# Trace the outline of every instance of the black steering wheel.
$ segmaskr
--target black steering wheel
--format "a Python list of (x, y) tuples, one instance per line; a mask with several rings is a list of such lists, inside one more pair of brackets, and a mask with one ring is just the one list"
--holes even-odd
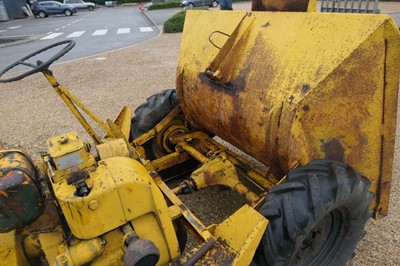
[[(61, 41), (45, 47), (30, 54), (15, 62), (4, 69), (0, 71), (0, 83), (4, 83), (9, 82), (16, 81), (24, 78), (35, 73), (42, 72), (48, 68), (53, 62), (60, 58), (72, 49), (75, 45), (75, 41), (71, 40), (67, 40), (65, 41)], [(36, 65), (31, 63), (25, 62), (29, 59), (47, 50), (48, 50), (61, 45), (65, 45), (60, 51), (45, 62), (38, 61)], [(18, 65), (23, 65), (28, 66), (34, 68), (30, 70), (23, 73), (8, 79), (1, 79), (3, 75)]]

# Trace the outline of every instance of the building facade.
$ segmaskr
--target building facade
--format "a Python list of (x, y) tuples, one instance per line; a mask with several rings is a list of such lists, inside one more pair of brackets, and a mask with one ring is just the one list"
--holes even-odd
[(15, 19), (24, 17), (27, 15), (22, 11), (22, 7), (26, 6), (28, 3), (28, 1), (26, 0), (0, 0), (0, 6), (4, 6), (4, 7), (6, 14), (5, 18), (0, 17), (0, 21), (2, 20), (6, 20), (6, 19), (7, 15), (9, 19)]

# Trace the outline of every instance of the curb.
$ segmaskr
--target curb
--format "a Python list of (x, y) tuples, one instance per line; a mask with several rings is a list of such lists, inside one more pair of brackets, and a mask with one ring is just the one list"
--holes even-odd
[(151, 23), (152, 24), (158, 29), (160, 34), (163, 33), (163, 25), (158, 26), (156, 22), (155, 22), (153, 18), (144, 11), (141, 12)]
[(146, 13), (148, 12), (142, 11), (141, 13), (156, 27), (158, 27), (158, 26), (154, 20)]
[(8, 47), (30, 42), (38, 39), (44, 36), (45, 35), (19, 35), (15, 36), (8, 36), (0, 37), (0, 41), (2, 39), (16, 39), (15, 41), (11, 41), (3, 44), (0, 44), (0, 48)]

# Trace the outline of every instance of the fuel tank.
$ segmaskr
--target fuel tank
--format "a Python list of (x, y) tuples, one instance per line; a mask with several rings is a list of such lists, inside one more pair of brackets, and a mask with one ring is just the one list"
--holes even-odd
[(44, 210), (44, 205), (37, 177), (37, 173), (34, 165), (30, 158), (20, 146), (16, 145), (4, 146), (0, 144), (0, 233), (5, 233), (15, 229), (18, 229), (28, 225), (38, 218)]
[(281, 178), (297, 163), (306, 164), (313, 159), (330, 159), (344, 162), (354, 167), (372, 181), (371, 189), (378, 193), (374, 204), (384, 206), (381, 213), (386, 214), (392, 169), (396, 122), (400, 56), (400, 40), (399, 31), (389, 15), (376, 15), (276, 12), (254, 12), (188, 11), (182, 38), (176, 84), (179, 99), (184, 113), (190, 123), (197, 127), (214, 133), (269, 166), (276, 177)]

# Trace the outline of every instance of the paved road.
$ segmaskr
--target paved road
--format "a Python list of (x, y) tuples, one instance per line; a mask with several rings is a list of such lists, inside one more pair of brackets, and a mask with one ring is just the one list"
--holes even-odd
[[(147, 40), (155, 36), (159, 33), (159, 29), (153, 26), (149, 20), (144, 15), (140, 13), (137, 7), (129, 7), (101, 8), (92, 12), (86, 11), (78, 12), (76, 15), (68, 17), (63, 15), (53, 16), (47, 18), (41, 19), (30, 18), (21, 20), (15, 20), (10, 22), (0, 23), (0, 37), (27, 35), (34, 36), (34, 41), (22, 44), (0, 48), (0, 70), (6, 66), (31, 52), (56, 42), (69, 39), (77, 41), (74, 49), (57, 62), (75, 59), (108, 51), (124, 47)], [(47, 54), (40, 58), (42, 61), (47, 58), (56, 51), (51, 51)]]
[(170, 8), (172, 9), (168, 9), (152, 10), (144, 11), (147, 15), (153, 19), (157, 26), (162, 26), (167, 19), (168, 19), (177, 13), (183, 10), (182, 8)]

